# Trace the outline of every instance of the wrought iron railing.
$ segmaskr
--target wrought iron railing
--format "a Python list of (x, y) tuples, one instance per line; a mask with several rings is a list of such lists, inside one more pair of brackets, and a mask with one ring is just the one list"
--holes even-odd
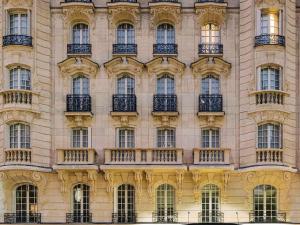
[(177, 112), (177, 96), (174, 94), (165, 95), (163, 94), (156, 94), (158, 95), (154, 95), (153, 100), (153, 111), (156, 112)]
[(273, 34), (262, 34), (260, 35), (255, 37), (255, 46), (270, 45), (276, 45), (285, 46), (285, 36)]
[(152, 214), (152, 218), (153, 222), (158, 223), (177, 223), (178, 219), (178, 213), (172, 210), (168, 210), (168, 212), (163, 211), (153, 212)]
[(112, 213), (112, 222), (115, 223), (136, 223), (136, 215), (133, 211), (132, 213)]
[(223, 54), (223, 45), (221, 44), (199, 44), (198, 54), (201, 55), (219, 55)]
[(92, 214), (90, 213), (67, 213), (66, 216), (66, 223), (91, 223), (92, 221)]
[(137, 111), (136, 104), (136, 96), (133, 94), (116, 94), (114, 95), (113, 96), (113, 100), (112, 98), (113, 104), (113, 112), (135, 112)]
[(5, 35), (7, 36), (3, 36), (3, 46), (15, 45), (28, 46), (32, 47), (32, 37), (27, 35)]
[(225, 1), (223, 0), (198, 0), (195, 2), (200, 3), (211, 3), (209, 2), (216, 3), (225, 3)]
[(276, 212), (272, 211), (274, 212), (263, 213), (265, 212), (250, 212), (249, 215), (249, 222), (260, 223), (271, 223), (282, 222), (286, 222), (286, 213), (280, 212)]
[(82, 3), (92, 3), (92, 0), (65, 0), (65, 3), (77, 2)]
[(67, 112), (91, 112), (91, 99), (90, 95), (86, 94), (70, 94), (68, 95), (67, 96)]
[(4, 223), (8, 224), (25, 223), (41, 223), (41, 213), (25, 213), (22, 212), (18, 213), (4, 213)]
[(67, 47), (67, 54), (72, 55), (90, 55), (92, 52), (92, 48), (91, 44), (68, 44)]
[(177, 44), (154, 44), (153, 47), (153, 54), (156, 55), (177, 55), (178, 53), (178, 51)]
[(137, 53), (137, 44), (113, 44), (113, 54), (130, 55), (136, 55)]
[(155, 3), (158, 2), (167, 2), (174, 3), (178, 3), (178, 0), (153, 0), (151, 1)]
[(203, 211), (198, 213), (198, 219), (199, 223), (223, 223), (224, 221), (224, 213), (219, 211)]
[(200, 94), (199, 97), (199, 112), (222, 112), (223, 110), (223, 102), (222, 95), (218, 94)]
[(133, 3), (137, 3), (137, 0), (111, 0), (111, 3), (124, 2)]

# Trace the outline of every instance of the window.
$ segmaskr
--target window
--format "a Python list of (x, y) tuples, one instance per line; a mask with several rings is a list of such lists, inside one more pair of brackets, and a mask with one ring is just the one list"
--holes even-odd
[(280, 24), (279, 19), (279, 12), (273, 12), (266, 10), (262, 10), (261, 13), (260, 24), (261, 34), (274, 34), (278, 35), (280, 33), (279, 30), (280, 30), (279, 25)]
[(210, 184), (203, 186), (202, 193), (202, 215), (201, 213), (202, 218), (202, 222), (205, 223), (214, 222), (212, 223), (222, 222), (220, 216), (220, 211), (219, 213), (220, 205), (220, 196), (219, 189), (216, 185)]
[(157, 27), (157, 44), (175, 44), (175, 30), (173, 26), (165, 23), (166, 24), (162, 24)]
[(118, 133), (117, 140), (117, 147), (122, 148), (134, 148), (135, 146), (135, 137), (134, 130), (132, 129), (119, 128), (118, 130), (117, 128)]
[(117, 44), (134, 44), (135, 42), (135, 33), (133, 25), (125, 23), (124, 24), (120, 24), (117, 29)]
[(10, 13), (9, 15), (9, 19), (8, 34), (11, 35), (30, 35), (30, 31), (29, 26), (30, 25), (29, 18), (28, 14), (24, 12), (19, 12), (21, 13)]
[(23, 124), (19, 123), (14, 124), (10, 125), (10, 148), (30, 148), (30, 126), (28, 125)]
[(157, 79), (157, 94), (165, 94), (163, 95), (174, 94), (175, 92), (175, 85), (174, 78), (171, 76), (167, 74), (165, 74)]
[(73, 44), (88, 44), (89, 42), (89, 29), (88, 25), (82, 23), (78, 23), (73, 26), (72, 32), (72, 38)]
[(217, 128), (212, 128), (210, 129), (202, 129), (202, 148), (220, 148), (220, 140), (219, 129)]
[(157, 222), (176, 222), (175, 217), (176, 214), (175, 209), (175, 191), (174, 187), (168, 184), (162, 184), (157, 188), (156, 193), (156, 202)]
[(89, 79), (86, 77), (82, 75), (79, 76), (73, 79), (73, 94), (77, 94), (88, 95), (89, 93)]
[(270, 185), (260, 185), (254, 188), (253, 195), (254, 218), (255, 222), (276, 222), (277, 220), (277, 192), (276, 188)]
[(201, 32), (201, 44), (217, 44), (221, 43), (220, 31), (220, 27), (214, 24), (207, 24), (203, 26), (202, 25)]
[(89, 194), (90, 189), (89, 186), (84, 184), (79, 184), (73, 187), (73, 221), (79, 223), (90, 222), (90, 216), (89, 211), (90, 205), (89, 207), (90, 193)]
[(176, 144), (175, 131), (175, 129), (158, 129), (157, 132), (157, 147), (160, 148), (175, 148)]
[(202, 78), (202, 80), (201, 84), (202, 94), (210, 94), (208, 95), (215, 94), (219, 94), (220, 90), (219, 80), (218, 77), (211, 75), (205, 76), (207, 77)]
[(89, 146), (88, 141), (88, 129), (86, 128), (75, 128), (73, 129), (72, 130), (72, 147), (75, 148), (87, 148)]
[(135, 80), (131, 77), (127, 75), (123, 76), (117, 80), (117, 93), (120, 94), (134, 94), (135, 92)]
[(131, 185), (127, 184), (123, 184), (118, 187), (117, 192), (117, 222), (120, 223), (135, 223), (135, 188)]
[(10, 84), (9, 82), (10, 89), (18, 89), (31, 90), (31, 71), (23, 68), (18, 67), (10, 70)]
[(279, 124), (268, 123), (266, 124), (265, 124), (258, 126), (258, 148), (282, 148), (282, 126)]
[(281, 70), (280, 68), (270, 67), (263, 67), (261, 68), (260, 68), (259, 87), (260, 90), (280, 90), (281, 88), (281, 77), (280, 79)]
[(16, 218), (16, 223), (34, 223), (38, 222), (36, 213), (38, 212), (38, 191), (37, 187), (29, 184), (23, 184), (25, 185), (18, 186), (16, 189), (15, 195), (16, 201), (15, 200)]

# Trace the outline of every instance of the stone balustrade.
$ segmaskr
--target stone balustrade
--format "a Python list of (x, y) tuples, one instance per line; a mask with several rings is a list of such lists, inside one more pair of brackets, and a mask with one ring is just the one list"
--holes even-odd
[(270, 163), (274, 164), (275, 163), (279, 163), (279, 164), (283, 163), (283, 150), (281, 149), (257, 149), (256, 152), (256, 162), (259, 163)]
[(57, 149), (57, 164), (70, 164), (74, 165), (83, 164), (95, 164), (96, 160), (96, 153), (95, 149), (89, 148), (70, 148), (68, 149)]
[(218, 148), (195, 148), (194, 151), (194, 164), (230, 164), (230, 149)]
[(31, 149), (6, 149), (5, 152), (5, 163), (20, 164), (26, 164), (31, 163)]

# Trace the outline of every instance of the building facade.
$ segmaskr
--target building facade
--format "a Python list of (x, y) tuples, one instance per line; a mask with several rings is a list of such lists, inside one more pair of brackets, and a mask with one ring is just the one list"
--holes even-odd
[(132, 223), (154, 222), (158, 223), (233, 222), (300, 222), (299, 84), (299, 34), (300, 0), (110, 0), (1, 0), (0, 5), (0, 31), (2, 39), (0, 73), (0, 223)]

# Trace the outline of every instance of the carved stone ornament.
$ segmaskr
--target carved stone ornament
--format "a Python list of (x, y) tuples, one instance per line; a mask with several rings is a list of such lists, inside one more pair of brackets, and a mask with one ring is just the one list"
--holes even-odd
[(128, 73), (134, 75), (138, 75), (138, 76), (142, 75), (144, 64), (130, 57), (117, 57), (105, 63), (104, 66), (109, 76), (117, 76), (124, 73)]
[(151, 171), (146, 171), (146, 180), (148, 184), (147, 191), (149, 195), (150, 199), (151, 197), (152, 203), (154, 200), (154, 179), (153, 172)]
[(160, 127), (175, 127), (176, 125), (177, 119), (179, 115), (179, 112), (152, 112), (152, 115), (154, 119), (155, 124)]
[(203, 127), (220, 127), (222, 126), (224, 122), (224, 118), (225, 112), (198, 112), (197, 114), (200, 120), (200, 126)]
[(255, 0), (255, 5), (256, 3), (257, 7), (262, 8), (281, 8), (285, 5), (285, 1), (287, 0)]
[(136, 185), (135, 184), (136, 188), (138, 201), (140, 201), (142, 196), (142, 185), (143, 175), (142, 171), (138, 170), (137, 169), (134, 173), (134, 177)]
[(104, 176), (105, 180), (107, 183), (107, 191), (108, 193), (112, 193), (114, 188), (114, 176), (113, 172), (109, 171), (105, 171), (105, 175)]
[(176, 173), (176, 178), (177, 188), (176, 193), (177, 191), (178, 202), (181, 203), (182, 201), (183, 187), (184, 175), (185, 171), (183, 170), (177, 170)]
[(270, 121), (277, 122), (284, 124), (285, 119), (289, 116), (289, 112), (284, 111), (280, 111), (276, 110), (272, 109), (274, 110), (263, 110), (259, 111), (249, 112), (249, 116), (253, 118), (257, 124), (264, 122)]
[(214, 3), (210, 2), (208, 3), (196, 3), (195, 6), (195, 14), (197, 23), (201, 26), (205, 25), (208, 23), (214, 23), (220, 25), (224, 23), (226, 15), (226, 11), (227, 3)]
[(92, 122), (93, 114), (90, 112), (65, 112), (65, 115), (68, 121), (68, 126), (72, 128), (77, 127), (90, 127)]
[(4, 4), (4, 8), (7, 9), (12, 9), (16, 8), (20, 9), (21, 8), (28, 9), (32, 7), (33, 3), (33, 1), (31, 0), (5, 0), (3, 2)]
[(59, 63), (58, 64), (62, 76), (72, 76), (78, 74), (84, 74), (89, 75), (95, 77), (97, 74), (99, 70), (100, 66), (96, 63), (90, 60), (90, 59), (79, 57), (71, 57)]
[(149, 3), (150, 9), (150, 14), (151, 16), (150, 21), (150, 26), (152, 29), (156, 27), (160, 22), (169, 22), (172, 24), (178, 25), (180, 24), (182, 19), (181, 12), (181, 4), (179, 3), (160, 2), (158, 3)]
[(108, 18), (109, 24), (111, 28), (116, 28), (116, 27), (120, 22), (124, 21), (128, 21), (135, 25), (137, 25), (140, 21), (140, 14), (139, 16), (140, 10), (139, 3), (117, 2), (119, 3), (107, 3), (108, 9)]
[(159, 74), (167, 73), (179, 76), (181, 76), (185, 73), (184, 72), (186, 65), (178, 60), (174, 58), (166, 57), (158, 57), (146, 63), (146, 65), (149, 75), (154, 76), (161, 75)]
[(0, 110), (0, 122), (3, 123), (8, 123), (14, 121), (23, 121), (30, 124), (32, 123), (34, 119), (36, 119), (40, 117), (40, 112), (38, 111), (33, 111), (29, 109), (19, 109), (13, 108), (9, 109), (8, 108)]
[(228, 76), (230, 74), (231, 64), (227, 62), (222, 59), (213, 57), (204, 57), (206, 58), (202, 58), (191, 64), (190, 66), (194, 75), (195, 76), (200, 75), (200, 76), (208, 74), (212, 74)]

